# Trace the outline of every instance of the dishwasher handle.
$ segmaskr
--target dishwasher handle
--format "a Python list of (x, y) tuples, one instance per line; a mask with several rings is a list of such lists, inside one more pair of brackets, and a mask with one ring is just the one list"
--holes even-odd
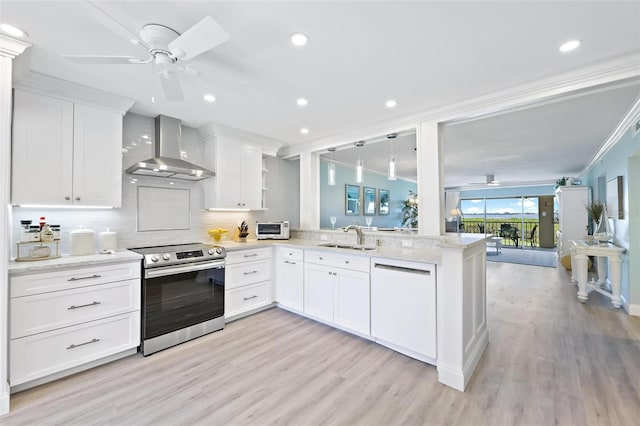
[(374, 268), (383, 269), (401, 272), (416, 274), (430, 276), (431, 272), (430, 270), (424, 270), (411, 268), (392, 265), (378, 263), (374, 263)]

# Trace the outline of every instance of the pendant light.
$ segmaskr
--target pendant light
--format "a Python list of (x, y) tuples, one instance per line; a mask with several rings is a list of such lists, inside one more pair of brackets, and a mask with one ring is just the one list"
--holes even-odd
[(393, 139), (394, 140), (397, 136), (398, 135), (396, 133), (392, 133), (387, 135), (387, 138), (391, 140), (391, 153), (389, 157), (388, 168), (388, 180), (393, 181), (397, 180), (396, 169), (396, 165), (393, 147), (394, 143)]
[(337, 148), (333, 147), (328, 149), (330, 153), (330, 161), (328, 165), (328, 185), (331, 186), (335, 186), (336, 184), (336, 176), (335, 163), (333, 163), (333, 153), (337, 150), (335, 149)]
[[(356, 183), (362, 183), (363, 179), (363, 162), (360, 157), (360, 154), (358, 154), (358, 159), (356, 165), (356, 175), (355, 177)], [(363, 147), (365, 143), (364, 141), (358, 141), (353, 144), (357, 147)]]

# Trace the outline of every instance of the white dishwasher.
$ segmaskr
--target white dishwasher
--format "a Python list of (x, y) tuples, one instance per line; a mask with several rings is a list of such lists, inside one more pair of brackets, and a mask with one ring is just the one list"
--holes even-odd
[(436, 357), (436, 265), (432, 264), (371, 257), (371, 334), (377, 342), (412, 357), (435, 365)]

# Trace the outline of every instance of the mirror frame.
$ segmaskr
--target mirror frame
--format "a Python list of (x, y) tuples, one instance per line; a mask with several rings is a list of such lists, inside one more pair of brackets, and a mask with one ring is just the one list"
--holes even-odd
[[(360, 205), (361, 187), (357, 185), (345, 184), (345, 216), (360, 216)], [(349, 210), (349, 201), (355, 201), (355, 210)], [(349, 196), (350, 192), (357, 192), (356, 198), (350, 198)]]
[[(368, 187), (364, 186), (363, 189), (363, 215), (368, 216), (375, 216), (377, 209), (376, 188), (372, 187)], [(371, 202), (373, 206), (373, 211), (369, 213), (368, 208)]]
[[(378, 189), (378, 215), (389, 215), (390, 213), (389, 204), (390, 190), (386, 189)], [(383, 196), (386, 197), (386, 204), (383, 209)]]

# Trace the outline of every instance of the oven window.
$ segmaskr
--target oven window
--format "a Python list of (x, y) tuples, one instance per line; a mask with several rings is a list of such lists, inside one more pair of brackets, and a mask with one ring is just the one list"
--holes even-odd
[(262, 235), (280, 235), (281, 233), (281, 229), (282, 225), (280, 224), (259, 224), (258, 227), (258, 233)]
[(143, 292), (144, 302), (144, 317), (143, 338), (148, 339), (219, 317), (224, 315), (224, 267), (145, 279)]

